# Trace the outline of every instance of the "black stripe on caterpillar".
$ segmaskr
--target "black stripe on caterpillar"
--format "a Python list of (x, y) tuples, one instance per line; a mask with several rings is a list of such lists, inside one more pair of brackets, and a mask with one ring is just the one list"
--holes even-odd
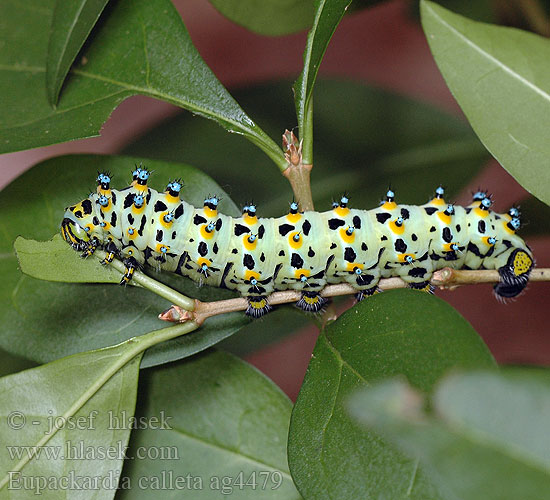
[(380, 279), (398, 275), (413, 288), (431, 291), (430, 280), (434, 271), (446, 267), (458, 269), (498, 269), (501, 280), (493, 287), (497, 296), (503, 298), (515, 297), (525, 288), (534, 262), (530, 249), (516, 233), (521, 224), (519, 210), (514, 207), (504, 214), (493, 213), (491, 197), (481, 191), (475, 193), (471, 206), (463, 207), (445, 203), (443, 187), (437, 187), (433, 200), (422, 206), (398, 205), (391, 189), (380, 206), (370, 210), (350, 209), (345, 195), (327, 212), (299, 212), (298, 203), (291, 203), (289, 213), (279, 218), (257, 218), (255, 205), (246, 205), (239, 219), (218, 213), (218, 197), (206, 197), (203, 208), (195, 208), (179, 198), (183, 183), (178, 180), (169, 182), (164, 192), (158, 192), (147, 185), (150, 173), (140, 166), (134, 170), (132, 184), (121, 190), (111, 189), (109, 174), (99, 174), (97, 192), (75, 205), (67, 208), (61, 227), (62, 237), (84, 256), (91, 255), (99, 246), (107, 252), (107, 263), (117, 257), (125, 263), (126, 271), (120, 283), (127, 284), (136, 268), (147, 265), (182, 275), (204, 284), (237, 290), (249, 303), (247, 314), (258, 317), (269, 310), (269, 295), (275, 291), (290, 289), (302, 291), (302, 297), (297, 305), (307, 311), (319, 311), (325, 303), (319, 293), (327, 284), (348, 283), (357, 290), (358, 300), (375, 293)]

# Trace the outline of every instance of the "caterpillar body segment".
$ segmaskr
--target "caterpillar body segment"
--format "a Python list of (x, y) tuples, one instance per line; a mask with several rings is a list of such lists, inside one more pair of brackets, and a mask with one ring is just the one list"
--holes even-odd
[(444, 202), (444, 188), (438, 188), (433, 199), (423, 206), (398, 205), (391, 189), (380, 207), (367, 211), (348, 208), (349, 200), (345, 196), (327, 212), (299, 212), (297, 203), (292, 203), (287, 214), (278, 218), (257, 218), (255, 205), (245, 205), (241, 218), (235, 218), (219, 213), (217, 196), (206, 197), (203, 208), (195, 208), (180, 199), (181, 181), (171, 181), (162, 193), (147, 186), (149, 171), (136, 167), (131, 185), (121, 190), (111, 189), (109, 174), (99, 174), (97, 192), (75, 205), (67, 208), (61, 227), (62, 237), (84, 256), (91, 255), (99, 246), (107, 252), (107, 262), (116, 257), (123, 260), (127, 269), (120, 283), (128, 283), (137, 267), (148, 265), (185, 276), (203, 284), (236, 290), (249, 301), (248, 314), (257, 318), (269, 310), (269, 294), (279, 290), (293, 289), (303, 292), (298, 306), (307, 311), (318, 312), (327, 301), (318, 294), (326, 285), (346, 282), (356, 289), (358, 300), (378, 292), (377, 284), (381, 278), (399, 276), (413, 288), (429, 291), (433, 272), (444, 267), (459, 269), (497, 269), (502, 279), (494, 288), (497, 295), (505, 299), (518, 295), (526, 285), (534, 262), (531, 251), (516, 233), (521, 224), (519, 210), (514, 207), (505, 215), (491, 211), (492, 200), (484, 191), (477, 192), (471, 206), (461, 207)]

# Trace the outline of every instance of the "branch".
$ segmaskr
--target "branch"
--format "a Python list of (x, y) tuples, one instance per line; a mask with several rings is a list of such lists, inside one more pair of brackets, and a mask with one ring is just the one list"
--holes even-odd
[[(209, 317), (230, 312), (247, 310), (248, 305), (247, 300), (243, 298), (232, 299), (210, 302), (195, 301), (194, 311), (190, 311), (175, 305), (159, 315), (159, 319), (172, 322), (180, 323), (188, 321), (194, 321), (200, 325)], [(461, 285), (484, 283), (495, 283), (500, 281), (499, 271), (490, 271), (486, 270), (476, 271), (454, 270), (450, 268), (445, 268), (434, 273), (430, 283), (443, 289), (453, 289)], [(301, 292), (292, 290), (273, 292), (268, 298), (270, 305), (274, 305), (295, 302), (301, 298)], [(354, 294), (358, 291), (348, 284), (327, 285), (320, 293), (322, 297), (331, 297)], [(408, 284), (399, 278), (395, 277), (380, 280), (378, 287), (383, 290), (408, 287)], [(532, 269), (530, 276), (530, 281), (550, 281), (550, 269)]]

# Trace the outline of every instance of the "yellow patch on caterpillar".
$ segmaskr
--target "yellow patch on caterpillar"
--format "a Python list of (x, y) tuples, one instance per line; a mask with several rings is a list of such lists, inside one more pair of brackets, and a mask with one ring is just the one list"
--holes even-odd
[(260, 278), (260, 274), (257, 272), (251, 270), (247, 270), (245, 273), (244, 278), (245, 281), (249, 281), (254, 278), (254, 279), (259, 280)]
[(103, 195), (110, 198), (111, 196), (111, 189), (103, 189), (100, 184), (97, 188), (97, 192), (99, 195)]
[(492, 243), (488, 240), (492, 237), (488, 237), (486, 236), (481, 238), (484, 243), (488, 246), (490, 247), (494, 246), (495, 242)]
[(243, 244), (246, 249), (250, 251), (254, 250), (256, 248), (257, 244), (257, 238), (252, 241), (249, 240), (250, 235), (246, 234), (243, 237)]
[(197, 260), (197, 266), (200, 268), (205, 265), (210, 268), (211, 262), (209, 259), (203, 258), (202, 257)]
[(514, 230), (509, 227), (507, 222), (503, 222), (503, 224), (502, 224), (504, 229), (507, 233), (512, 235), (515, 234), (515, 230)]
[(70, 243), (77, 243), (77, 242), (74, 236), (71, 231), (70, 231), (64, 226), (62, 226), (62, 235), (64, 240)]
[(430, 283), (428, 282), (424, 287), (420, 288), (416, 288), (414, 289), (422, 292), (431, 293), (432, 293), (432, 287)]
[(451, 242), (449, 243), (445, 243), (443, 246), (443, 251), (446, 252), (450, 252), (455, 251), (452, 247), (458, 244), (454, 243), (456, 242)]
[(387, 210), (392, 210), (396, 208), (397, 208), (397, 204), (393, 201), (386, 201), (381, 207), (382, 209)]
[(487, 217), (489, 215), (489, 211), (488, 210), (484, 210), (478, 207), (477, 207), (473, 209), (474, 213), (480, 217), (483, 218)]
[(126, 284), (129, 283), (134, 273), (135, 269), (132, 267), (131, 267), (126, 270), (126, 274), (123, 275), (121, 282), (122, 283)]
[(446, 204), (445, 200), (442, 198), (434, 198), (428, 203), (434, 206), (445, 206)]
[(255, 300), (249, 299), (249, 306), (253, 308), (254, 309), (263, 310), (268, 304), (267, 300), (264, 296), (259, 300)]
[(139, 184), (136, 182), (133, 187), (134, 187), (134, 189), (141, 192), (141, 194), (146, 191), (148, 190), (148, 186), (146, 184), (144, 185)]
[[(161, 243), (157, 243), (156, 246), (155, 250), (159, 253), (165, 253), (169, 252), (170, 248), (170, 247)], [(164, 251), (162, 250), (165, 249)]]
[(306, 294), (304, 294), (303, 296), (302, 294), (302, 299), (305, 303), (311, 306), (318, 304), (321, 299), (322, 298), (318, 295), (310, 296)]
[(94, 228), (95, 227), (94, 224), (89, 223), (91, 224), (86, 224), (84, 227), (84, 229), (88, 229), (88, 233), (92, 231)]
[(167, 203), (176, 204), (174, 203), (179, 203), (180, 199), (179, 196), (172, 196), (168, 191), (166, 192), (165, 193), (165, 199)]
[(533, 262), (527, 253), (522, 251), (518, 251), (514, 258), (513, 265), (514, 274), (517, 276), (527, 273), (531, 267)]
[(164, 217), (170, 213), (168, 212), (162, 212), (159, 217), (159, 221), (162, 226), (167, 229), (171, 228), (172, 224), (173, 224), (173, 220), (172, 220), (168, 222), (165, 221)]
[(258, 220), (257, 216), (251, 216), (247, 214), (246, 213), (243, 217), (243, 221), (246, 222), (244, 223), (250, 226), (255, 225), (258, 221)]
[(356, 268), (358, 268), (362, 270), (364, 269), (364, 265), (360, 263), (351, 263), (347, 262), (346, 265), (347, 271), (351, 272), (355, 271)]
[(410, 256), (411, 258), (412, 256), (412, 260), (416, 260), (416, 255), (414, 254), (402, 253), (404, 254), (398, 254), (398, 261), (401, 262), (406, 262), (406, 258)]
[(203, 209), (205, 215), (210, 218), (217, 217), (218, 212), (217, 211), (216, 209), (213, 209), (207, 206), (206, 205)]
[(355, 231), (354, 231), (350, 234), (348, 234), (347, 230), (342, 228), (340, 230), (340, 236), (343, 241), (347, 243), (353, 243), (355, 239)]
[(290, 213), (286, 215), (287, 222), (288, 221), (294, 224), (298, 222), (301, 218), (303, 216), (299, 213), (295, 213), (295, 214)]
[(99, 226), (102, 227), (103, 231), (109, 231), (111, 228), (111, 224), (109, 222), (105, 221), (103, 221), (104, 226)]
[(437, 215), (442, 222), (447, 225), (450, 225), (451, 221), (451, 215), (446, 214), (445, 212), (439, 211), (435, 213), (437, 214)]
[(209, 232), (206, 230), (208, 226), (209, 225), (205, 224), (200, 227), (200, 233), (203, 239), (212, 239), (214, 235), (214, 230), (210, 232)]
[(136, 238), (137, 238), (138, 234), (135, 228), (131, 227), (129, 227), (126, 232), (127, 234), (128, 239), (133, 240)]
[(338, 216), (343, 217), (347, 216), (349, 214), (350, 210), (350, 209), (346, 207), (341, 207), (339, 206), (334, 208), (334, 211)]
[(132, 210), (132, 212), (133, 214), (137, 215), (141, 214), (144, 210), (146, 206), (146, 205), (144, 202), (140, 207), (136, 207), (135, 203), (134, 205), (133, 203), (131, 208)]
[(299, 232), (293, 232), (289, 234), (288, 239), (289, 244), (292, 248), (297, 249), (301, 247), (303, 243), (303, 239), (300, 234)]
[(403, 223), (400, 225), (396, 224), (396, 221), (390, 221), (389, 224), (389, 226), (393, 233), (399, 235), (403, 234), (405, 230), (405, 224)]
[[(69, 210), (74, 214), (77, 219), (82, 219), (84, 216), (84, 207), (82, 206), (82, 202), (79, 203), (78, 203), (73, 207), (69, 207)], [(75, 211), (76, 212), (79, 212), (83, 215), (76, 215)]]
[(303, 276), (307, 277), (306, 278), (310, 276), (310, 271), (306, 269), (298, 269), (296, 270), (295, 271), (295, 277), (296, 279), (300, 279)]

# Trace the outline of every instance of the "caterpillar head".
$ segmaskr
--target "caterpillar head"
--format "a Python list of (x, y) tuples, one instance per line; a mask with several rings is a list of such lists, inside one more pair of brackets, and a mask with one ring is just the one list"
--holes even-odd
[(77, 251), (85, 250), (90, 240), (90, 236), (88, 233), (90, 230), (90, 226), (84, 223), (85, 216), (82, 210), (82, 206), (84, 202), (89, 200), (83, 200), (85, 201), (75, 206), (67, 208), (61, 225), (61, 234), (64, 240), (72, 246)]

